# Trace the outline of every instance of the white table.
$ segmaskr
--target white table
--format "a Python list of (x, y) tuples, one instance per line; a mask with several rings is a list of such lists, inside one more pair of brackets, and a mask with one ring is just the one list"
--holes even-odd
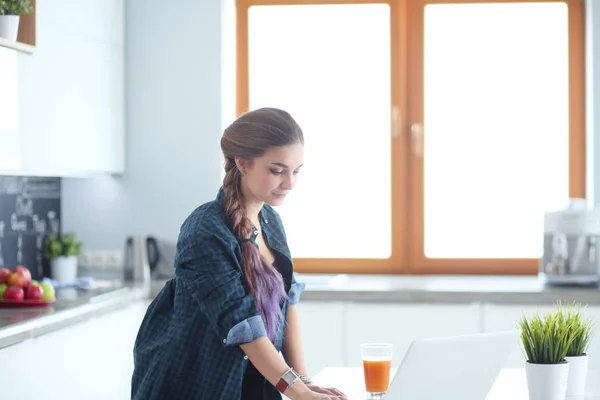
[[(337, 388), (346, 394), (349, 400), (365, 400), (366, 396), (363, 371), (362, 367), (331, 367), (323, 369), (313, 380), (316, 384), (327, 387), (333, 387)], [(524, 368), (522, 369), (503, 369), (497, 379), (485, 400), (529, 400), (525, 372)], [(589, 371), (587, 381), (586, 393), (590, 395), (582, 396), (567, 397), (568, 400), (600, 400), (600, 371)], [(443, 399), (446, 400), (459, 400), (457, 399)], [(395, 373), (395, 368), (391, 373)]]

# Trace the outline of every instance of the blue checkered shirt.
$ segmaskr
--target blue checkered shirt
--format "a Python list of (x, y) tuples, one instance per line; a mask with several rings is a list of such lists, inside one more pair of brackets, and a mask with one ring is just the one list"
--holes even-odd
[[(249, 361), (239, 345), (266, 335), (264, 323), (257, 310), (255, 301), (244, 281), (241, 245), (227, 225), (222, 206), (223, 194), (221, 188), (216, 200), (204, 204), (192, 212), (182, 225), (178, 240), (175, 261), (175, 277), (168, 282), (149, 306), (138, 333), (134, 349), (134, 370), (132, 378), (132, 399), (139, 400), (219, 399), (232, 400), (240, 399), (243, 379)], [(261, 227), (268, 245), (277, 255), (287, 258), (288, 273), (282, 273), (283, 277), (289, 276), (287, 284), (289, 298), (282, 306), (284, 318), (289, 304), (296, 304), (305, 284), (296, 282), (293, 276), (291, 257), (280, 217), (273, 208), (265, 204), (261, 212)], [(273, 342), (278, 352), (282, 349), (285, 326), (283, 322)]]

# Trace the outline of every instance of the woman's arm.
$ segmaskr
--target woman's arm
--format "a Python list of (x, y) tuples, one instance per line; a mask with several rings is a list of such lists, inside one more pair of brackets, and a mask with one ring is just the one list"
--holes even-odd
[[(239, 345), (256, 368), (269, 382), (275, 386), (278, 382), (283, 374), (290, 368), (281, 357), (278, 352), (268, 338), (264, 336), (251, 342)], [(307, 394), (311, 390), (298, 378), (284, 393), (288, 398), (295, 399)]]
[(294, 305), (289, 305), (288, 309), (284, 340), (282, 351), (284, 358), (289, 365), (294, 368), (297, 373), (306, 376), (308, 372), (307, 371), (304, 359), (299, 322), (299, 318), (296, 306)]
[[(282, 351), (285, 361), (301, 375), (307, 375), (307, 370), (305, 364), (302, 345), (298, 313), (295, 305), (289, 305), (288, 310), (284, 340)], [(306, 386), (314, 392), (324, 394), (331, 398), (348, 399), (343, 393), (334, 388), (324, 388), (309, 382)]]

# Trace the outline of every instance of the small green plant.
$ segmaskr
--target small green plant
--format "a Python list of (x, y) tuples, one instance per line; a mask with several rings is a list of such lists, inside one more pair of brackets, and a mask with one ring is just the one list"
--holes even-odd
[(565, 318), (561, 310), (546, 313), (542, 318), (537, 312), (529, 319), (523, 315), (519, 322), (521, 330), (521, 340), (527, 361), (534, 364), (552, 364), (564, 362), (569, 348), (573, 340), (571, 332), (565, 324)]
[(80, 254), (83, 244), (78, 240), (74, 234), (65, 234), (59, 236), (52, 234), (47, 237), (44, 249), (44, 258), (53, 259), (62, 256), (75, 256)]
[(0, 15), (25, 15), (33, 13), (33, 8), (31, 4), (31, 0), (0, 0)]
[(567, 350), (567, 356), (581, 356), (586, 354), (587, 349), (594, 334), (596, 322), (590, 317), (586, 317), (584, 311), (580, 303), (573, 302), (569, 304), (565, 302), (560, 301), (556, 303), (556, 308), (561, 311), (564, 320), (563, 323), (568, 330), (572, 338), (571, 344)]

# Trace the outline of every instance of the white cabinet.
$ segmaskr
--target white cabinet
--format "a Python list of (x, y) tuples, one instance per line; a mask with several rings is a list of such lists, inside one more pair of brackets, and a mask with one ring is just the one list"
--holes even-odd
[(343, 302), (307, 301), (301, 301), (296, 306), (299, 314), (301, 334), (303, 344), (304, 356), (309, 375), (315, 375), (324, 368), (330, 366), (345, 366), (344, 325), (345, 304)]
[(589, 346), (588, 350), (590, 369), (600, 371), (600, 306), (596, 306), (592, 307), (587, 307), (586, 313), (593, 317), (596, 322), (596, 327), (595, 334)]
[(130, 388), (133, 369), (133, 348), (136, 336), (149, 302), (140, 300), (126, 308), (111, 312), (15, 345), (4, 349), (0, 350), (0, 374), (3, 382), (11, 382), (2, 386), (1, 398), (16, 399), (55, 398), (59, 393), (62, 400), (76, 400), (84, 398), (89, 400), (122, 399), (130, 398)]
[[(483, 304), (484, 309), (483, 313), (484, 317), (484, 331), (487, 332), (505, 330), (519, 329), (518, 322), (524, 315), (530, 318), (536, 311), (542, 316), (547, 312), (552, 310), (553, 305), (542, 305), (538, 306), (532, 305), (513, 305)], [(597, 332), (588, 350), (589, 360), (591, 369), (600, 369), (600, 338), (598, 338), (599, 332)], [(505, 366), (509, 368), (522, 368), (526, 359), (523, 353), (520, 341), (515, 349), (510, 355)], [(595, 320), (600, 322), (600, 307), (596, 306), (592, 307), (587, 306), (586, 314), (593, 317)]]
[(36, 51), (35, 58), (21, 59), (20, 89), (22, 94), (20, 118), (23, 168), (34, 172), (41, 171), (64, 176), (75, 175), (79, 172), (118, 172), (123, 170), (124, 128), (123, 123), (123, 48), (118, 45), (98, 41), (79, 35), (70, 34), (49, 23), (40, 22), (39, 36), (46, 39), (47, 45)]
[(20, 143), (18, 119), (18, 57), (16, 51), (5, 47), (0, 47), (0, 169), (14, 169), (20, 167)]
[(124, 0), (88, 0), (84, 2), (78, 1), (56, 0), (52, 2), (58, 6), (48, 6), (42, 5), (37, 8), (42, 7), (42, 14), (37, 17), (43, 22), (48, 21), (57, 25), (69, 27), (69, 30), (96, 40), (117, 44), (123, 46), (124, 44)]
[(347, 366), (361, 366), (360, 344), (368, 342), (388, 342), (394, 344), (393, 366), (397, 366), (403, 357), (410, 344), (414, 339), (432, 337), (479, 333), (481, 329), (480, 304), (421, 304), (399, 303), (360, 303), (352, 302), (347, 304), (344, 334), (345, 332)]
[[(529, 319), (536, 311), (541, 315), (553, 309), (551, 305), (542, 305), (538, 306), (521, 304), (515, 305), (487, 304), (483, 304), (483, 328), (484, 332), (490, 332), (507, 330), (520, 329), (518, 322), (524, 314)], [(525, 360), (522, 350), (521, 344), (517, 343), (514, 349), (508, 357), (505, 367), (510, 368), (522, 368)]]
[(92, 0), (81, 3), (64, 0), (58, 0), (51, 2), (37, 2), (37, 46), (34, 55), (19, 53), (19, 130), (21, 149), (21, 169), (14, 174), (77, 176), (100, 172), (116, 173), (123, 172), (125, 161), (124, 81), (123, 0)]
[[(472, 304), (402, 303), (338, 302), (319, 301), (301, 301), (298, 306), (300, 316), (304, 351), (309, 373), (314, 375), (327, 366), (361, 366), (360, 344), (370, 342), (389, 342), (394, 344), (393, 366), (398, 366), (412, 341), (421, 338), (449, 336), (520, 329), (518, 323), (523, 314), (529, 317), (536, 311), (541, 315), (553, 309), (553, 305), (470, 303)], [(600, 370), (600, 306), (587, 306), (586, 313), (598, 322), (599, 327), (588, 350), (591, 369)], [(505, 366), (509, 368), (522, 368), (525, 360), (519, 338), (515, 341), (515, 348), (508, 356)]]

